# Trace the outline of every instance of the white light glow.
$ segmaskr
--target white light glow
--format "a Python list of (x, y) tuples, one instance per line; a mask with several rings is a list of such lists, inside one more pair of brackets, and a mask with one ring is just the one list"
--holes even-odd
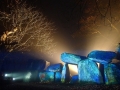
[(7, 74), (9, 73), (3, 75), (6, 77), (11, 77), (13, 75), (11, 74)]
[(13, 81), (17, 79), (13, 78)]
[(26, 79), (30, 79), (31, 75), (31, 72), (27, 72), (29, 73), (25, 76)]
[(50, 64), (49, 60), (48, 62), (47, 60), (46, 63), (44, 70), (46, 70), (46, 69)]
[(99, 69), (100, 66), (100, 63), (97, 63)]
[(9, 75), (7, 74), (3, 75), (6, 77)]
[(78, 70), (77, 65), (68, 64), (70, 65), (68, 65), (69, 67), (71, 76), (72, 75), (77, 75), (78, 74)]

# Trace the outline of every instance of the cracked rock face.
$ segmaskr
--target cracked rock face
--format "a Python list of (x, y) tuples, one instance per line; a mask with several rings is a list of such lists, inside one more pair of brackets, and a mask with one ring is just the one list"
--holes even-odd
[(120, 67), (118, 65), (114, 64), (104, 64), (104, 70), (105, 80), (105, 84), (120, 84)]
[(102, 64), (106, 64), (111, 62), (113, 58), (114, 59), (116, 57), (116, 53), (115, 52), (107, 51), (102, 51), (94, 50), (96, 51), (91, 51), (88, 55), (87, 57), (91, 60)]
[(86, 57), (84, 56), (77, 55), (69, 53), (62, 53), (61, 56), (61, 60), (66, 63), (73, 64), (78, 64), (79, 62), (80, 61), (86, 59)]
[(83, 60), (79, 62), (78, 67), (78, 77), (79, 83), (85, 84), (88, 83), (93, 84), (91, 83), (96, 83), (100, 84), (103, 83), (103, 79), (101, 74), (98, 68), (96, 63), (95, 62), (88, 59), (84, 60)]

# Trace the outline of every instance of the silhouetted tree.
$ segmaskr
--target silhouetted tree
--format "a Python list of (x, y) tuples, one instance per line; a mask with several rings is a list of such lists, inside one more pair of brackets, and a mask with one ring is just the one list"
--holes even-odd
[(51, 53), (54, 46), (55, 46), (55, 42), (54, 44), (52, 35), (53, 34), (55, 29), (52, 22), (48, 21), (46, 17), (44, 16), (42, 12), (35, 10), (37, 9), (31, 6), (28, 6), (26, 3), (19, 0), (10, 0), (11, 2), (6, 6), (7, 10), (5, 11), (0, 11), (0, 20), (2, 21), (5, 28), (5, 30), (3, 34), (1, 36), (1, 41), (2, 45), (4, 45), (6, 50), (10, 52), (13, 51), (29, 51), (34, 48), (42, 52), (42, 51), (46, 51), (47, 53)]
[[(115, 35), (116, 38), (115, 39), (117, 38), (120, 39), (119, 35), (120, 33), (119, 29), (120, 19), (120, 13), (119, 8), (120, 10), (120, 6), (119, 4), (120, 0), (75, 0), (73, 1), (77, 4), (76, 5), (71, 12), (71, 13), (75, 14), (73, 13), (79, 12), (77, 16), (79, 17), (77, 18), (79, 18), (77, 23), (79, 27), (78, 30), (75, 31), (72, 36), (75, 38), (80, 37), (89, 36), (87, 37), (95, 35), (99, 36), (98, 35), (107, 40), (111, 40), (109, 38), (113, 35)], [(116, 39), (114, 43), (117, 43), (117, 41)]]

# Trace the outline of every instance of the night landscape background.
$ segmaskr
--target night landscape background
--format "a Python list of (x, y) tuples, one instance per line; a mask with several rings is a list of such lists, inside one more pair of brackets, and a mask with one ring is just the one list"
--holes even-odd
[[(47, 51), (44, 51), (44, 49), (45, 48), (41, 48), (43, 52), (39, 51), (39, 49), (34, 47), (30, 47), (31, 49), (30, 54), (36, 57), (44, 60), (50, 62), (50, 64), (54, 64), (59, 63), (65, 64), (62, 62), (60, 57), (63, 52), (72, 53), (77, 55), (86, 56), (92, 51), (95, 50), (111, 51), (115, 52), (118, 44), (120, 41), (120, 29), (119, 31), (120, 25), (120, 4), (119, 6), (120, 0), (26, 0), (26, 4), (29, 6), (35, 7), (34, 11), (35, 10), (39, 11), (37, 12), (42, 12), (43, 15), (47, 20), (48, 21), (52, 22), (52, 26), (55, 28), (49, 28), (52, 29), (56, 29), (51, 33), (53, 33), (51, 38), (53, 39), (53, 44), (56, 44), (52, 48)], [(10, 13), (8, 8), (6, 7), (13, 1), (13, 2), (17, 2), (19, 1), (23, 2), (22, 0), (1, 0), (0, 3), (0, 13), (5, 11), (9, 11), (7, 12)], [(56, 89), (57, 86), (62, 88), (65, 89), (64, 86), (72, 90), (72, 89), (76, 90), (77, 86), (73, 86), (73, 84), (70, 88), (68, 84), (64, 85), (58, 85), (56, 83), (54, 87), (48, 87), (51, 89)], [(69, 65), (71, 75), (75, 75), (78, 74), (77, 67), (76, 65)], [(37, 86), (32, 86), (32, 83), (26, 85), (25, 88), (28, 88), (31, 84), (31, 88), (37, 87), (35, 88), (37, 89), (42, 88), (42, 86), (44, 90), (45, 88), (44, 84), (41, 84), (41, 86), (37, 85), (40, 84), (38, 82), (34, 83)], [(4, 23), (0, 20), (0, 28), (1, 26), (0, 35), (2, 36), (4, 31), (5, 31), (10, 28), (6, 28)], [(119, 89), (119, 85), (117, 86), (112, 85), (114, 86), (104, 86), (106, 89), (111, 88), (111, 90), (114, 89)], [(90, 90), (94, 90), (94, 88), (92, 87), (96, 87), (98, 89), (103, 88), (103, 86), (92, 86), (88, 85), (87, 87), (92, 89)], [(85, 86), (77, 88), (77, 89), (84, 89), (87, 90)], [(20, 87), (19, 83), (14, 85)], [(9, 88), (13, 88), (13, 86), (9, 86)], [(46, 43), (44, 45), (48, 47), (50, 45), (45, 45)], [(19, 52), (24, 52), (25, 48), (24, 50)], [(49, 52), (50, 50), (50, 53), (46, 53)]]
[[(58, 43), (56, 47), (57, 50), (56, 51), (55, 57), (51, 59), (53, 63), (59, 62), (61, 61), (59, 57), (62, 52), (67, 52), (85, 56), (87, 56), (87, 54), (93, 50), (100, 50), (111, 51), (115, 51), (118, 43), (119, 43), (119, 19), (119, 5), (115, 4), (118, 2), (119, 3), (120, 1), (112, 0), (98, 1), (100, 0), (84, 0), (86, 1), (80, 0), (57, 0), (59, 1), (51, 0), (39, 0), (41, 1), (35, 0), (37, 1), (33, 3), (38, 6), (40, 9), (48, 18), (49, 19), (53, 21), (56, 28), (55, 38), (54, 38), (57, 43)], [(84, 22), (82, 22), (81, 18), (84, 19)], [(110, 21), (110, 22), (107, 20), (108, 18)], [(33, 4), (32, 0), (31, 0), (32, 4)], [(98, 7), (96, 6), (97, 4), (98, 6)]]

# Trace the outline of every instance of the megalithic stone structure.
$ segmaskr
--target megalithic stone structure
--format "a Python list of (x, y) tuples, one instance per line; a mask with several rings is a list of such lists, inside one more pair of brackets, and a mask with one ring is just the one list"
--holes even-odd
[(78, 80), (80, 84), (92, 84), (96, 83), (99, 84), (103, 83), (103, 79), (101, 74), (98, 68), (96, 63), (88, 59), (84, 60), (83, 60), (79, 62), (78, 67)]
[[(110, 63), (115, 63), (120, 62), (120, 61), (116, 59), (117, 54), (114, 52), (110, 51), (106, 51), (94, 50), (95, 51), (91, 51), (88, 55), (87, 57), (91, 60), (96, 62), (99, 63), (99, 69), (103, 77), (103, 80), (105, 84), (114, 84), (119, 82), (117, 81), (116, 80), (115, 76), (115, 72), (117, 76), (118, 76), (117, 72), (112, 70), (115, 69), (113, 67), (114, 65), (113, 64), (111, 65)], [(114, 72), (114, 73), (110, 73), (110, 72)], [(118, 69), (117, 71), (119, 71)]]
[(88, 55), (87, 58), (88, 58), (93, 61), (103, 64), (106, 64), (111, 62), (112, 60), (112, 59), (116, 58), (116, 53), (111, 51), (105, 51), (93, 50), (95, 51), (91, 51)]
[(70, 80), (70, 74), (69, 70), (68, 63), (65, 63), (62, 70), (61, 81), (63, 83), (69, 82)]
[(54, 82), (58, 83), (61, 82), (61, 77), (62, 67), (63, 67), (62, 63), (57, 63), (59, 64), (54, 64), (47, 67), (46, 71), (54, 72)]
[(64, 52), (64, 53), (61, 54), (61, 60), (66, 63), (73, 64), (78, 64), (79, 62), (80, 61), (86, 59), (86, 57), (84, 56), (77, 55), (69, 53)]
[[(89, 53), (87, 57), (73, 54), (69, 53), (62, 53), (61, 56), (61, 60), (66, 63), (65, 64), (63, 67), (61, 79), (62, 82), (65, 82), (68, 77), (65, 76), (68, 75), (67, 70), (68, 64), (74, 64), (78, 65), (78, 82), (81, 84), (93, 84), (91, 83), (97, 84), (95, 83), (100, 84), (120, 84), (120, 63), (119, 65), (120, 61), (116, 58), (116, 52), (109, 51), (105, 51), (95, 50)], [(100, 64), (99, 67), (98, 67), (96, 63), (99, 63)], [(75, 82), (74, 81), (72, 78), (71, 83)], [(74, 79), (77, 80), (77, 78)]]
[(57, 72), (61, 72), (62, 71), (62, 67), (63, 67), (62, 63), (57, 63), (59, 64), (54, 64), (47, 67), (46, 70), (46, 71)]
[(40, 82), (45, 83), (49, 83), (54, 82), (54, 72), (46, 71), (41, 72), (39, 74)]

